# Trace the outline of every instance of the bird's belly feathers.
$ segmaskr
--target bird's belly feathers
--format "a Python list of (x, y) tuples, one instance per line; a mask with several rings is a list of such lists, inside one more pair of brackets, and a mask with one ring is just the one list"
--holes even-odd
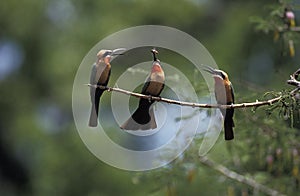
[(223, 105), (230, 103), (234, 102), (233, 101), (231, 95), (231, 90), (230, 86), (226, 85), (225, 86), (221, 85), (215, 85), (215, 96), (218, 104), (225, 104)]

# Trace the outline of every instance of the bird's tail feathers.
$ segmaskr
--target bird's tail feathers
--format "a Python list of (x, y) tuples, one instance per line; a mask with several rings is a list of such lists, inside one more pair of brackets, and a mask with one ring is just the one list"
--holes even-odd
[(154, 114), (153, 108), (144, 108), (138, 108), (132, 115), (120, 128), (126, 130), (146, 130), (153, 129), (157, 128), (157, 126)]
[(95, 105), (93, 103), (92, 105), (91, 112), (89, 120), (89, 126), (92, 127), (97, 127), (98, 123), (98, 113)]
[(228, 115), (225, 115), (224, 124), (225, 140), (230, 140), (234, 139), (234, 131), (233, 133), (234, 122), (232, 116)]

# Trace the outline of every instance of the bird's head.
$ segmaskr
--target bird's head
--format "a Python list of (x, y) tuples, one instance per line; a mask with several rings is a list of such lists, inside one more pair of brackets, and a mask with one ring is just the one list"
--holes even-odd
[(153, 56), (152, 72), (152, 73), (157, 72), (162, 72), (162, 70), (159, 59), (158, 60), (156, 54), (157, 56), (158, 52), (154, 47), (151, 51), (151, 52)]
[(98, 62), (104, 62), (105, 64), (109, 64), (112, 56), (123, 55), (123, 53), (127, 50), (124, 48), (116, 48), (118, 49), (111, 50), (107, 50), (103, 49), (98, 52), (97, 54)]
[(228, 76), (227, 73), (221, 70), (215, 69), (206, 65), (204, 65), (205, 69), (202, 69), (205, 71), (211, 74), (213, 75), (211, 76), (213, 76), (215, 80), (228, 80)]
[(154, 47), (151, 51), (151, 52), (153, 56), (153, 61), (160, 61), (158, 60), (156, 54), (157, 56), (158, 52)]

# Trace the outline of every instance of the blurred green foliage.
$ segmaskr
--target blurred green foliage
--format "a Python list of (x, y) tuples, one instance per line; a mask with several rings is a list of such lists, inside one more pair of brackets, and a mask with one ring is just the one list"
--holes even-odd
[[(198, 140), (195, 140), (187, 152), (181, 157), (166, 167), (144, 173), (126, 172), (107, 165), (95, 158), (83, 144), (77, 132), (72, 118), (71, 97), (73, 80), (80, 62), (93, 45), (111, 33), (137, 25), (164, 25), (177, 28), (195, 37), (210, 51), (220, 68), (226, 71), (234, 85), (238, 103), (263, 99), (262, 93), (272, 90), (277, 91), (288, 88), (285, 83), (289, 75), (298, 68), (300, 60), (298, 40), (295, 40), (295, 57), (291, 58), (287, 55), (282, 55), (280, 45), (273, 42), (273, 36), (254, 31), (255, 25), (249, 21), (251, 17), (267, 18), (275, 9), (268, 9), (270, 1), (215, 0), (211, 1), (183, 0), (168, 1), (124, 0), (109, 1), (99, 0), (80, 1), (70, 0), (28, 0), (23, 2), (12, 0), (0, 2), (0, 46), (1, 70), (7, 70), (1, 74), (0, 81), (1, 96), (0, 101), (0, 195), (200, 195), (231, 195), (254, 194), (255, 189), (228, 179), (212, 170), (200, 164), (197, 158)], [(236, 140), (226, 143), (221, 135), (216, 145), (209, 154), (212, 159), (241, 174), (253, 177), (259, 182), (288, 195), (299, 194), (299, 182), (300, 146), (299, 127), (292, 128), (275, 113), (268, 117), (263, 109), (259, 109), (253, 114), (250, 109), (238, 109), (235, 114), (236, 128), (235, 126)], [(17, 61), (11, 62), (5, 58), (12, 54)], [(300, 12), (296, 11), (296, 23), (300, 24), (299, 18)], [(269, 28), (267, 23), (261, 24), (260, 29)], [(189, 70), (192, 77), (195, 70)], [(273, 6), (281, 6), (274, 1)], [(299, 123), (299, 119), (295, 119), (295, 123)]]

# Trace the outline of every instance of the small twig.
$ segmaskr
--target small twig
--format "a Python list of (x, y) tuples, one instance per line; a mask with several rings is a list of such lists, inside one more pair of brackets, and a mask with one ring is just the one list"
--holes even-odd
[(199, 158), (200, 162), (209, 167), (219, 172), (223, 175), (229, 178), (245, 184), (250, 186), (257, 190), (269, 195), (284, 195), (275, 190), (270, 188), (257, 182), (253, 179), (239, 174), (235, 172), (220, 164), (218, 164), (208, 158), (209, 157), (203, 156), (199, 156)]
[(300, 73), (300, 69), (299, 69), (296, 71), (291, 75), (290, 74), (290, 78), (291, 79), (287, 80), (287, 84), (289, 84), (293, 86), (296, 86), (296, 88), (290, 92), (291, 95), (295, 95), (298, 90), (299, 92), (300, 88), (300, 83), (297, 79)]
[(289, 31), (297, 32), (300, 32), (300, 27), (298, 26), (296, 27), (291, 27), (290, 26)]
[(206, 104), (187, 102), (169, 99), (167, 98), (158, 97), (147, 95), (142, 94), (129, 91), (118, 88), (96, 85), (86, 84), (90, 87), (95, 88), (100, 88), (109, 91), (113, 91), (117, 92), (136, 97), (151, 100), (173, 104), (184, 106), (194, 107), (203, 108), (219, 108), (223, 109), (230, 108), (240, 108), (253, 107), (257, 107), (265, 105), (271, 105), (274, 103), (279, 101), (282, 97), (283, 96), (279, 96), (269, 100), (264, 101), (260, 101), (256, 100), (255, 102), (244, 103), (228, 105), (212, 104)]
[(300, 74), (300, 69), (299, 69), (292, 74), (295, 79), (297, 79), (299, 74)]
[(277, 27), (278, 32), (285, 32), (289, 31), (294, 32), (300, 32), (300, 27), (296, 26), (298, 27)]
[(295, 96), (296, 94), (296, 92), (300, 90), (300, 87), (296, 88), (290, 92), (290, 96), (291, 95)]
[(297, 79), (296, 81), (294, 74), (292, 75), (290, 75), (290, 79), (288, 81), (287, 79), (287, 84), (289, 84), (297, 87), (298, 88), (300, 87), (300, 83)]

